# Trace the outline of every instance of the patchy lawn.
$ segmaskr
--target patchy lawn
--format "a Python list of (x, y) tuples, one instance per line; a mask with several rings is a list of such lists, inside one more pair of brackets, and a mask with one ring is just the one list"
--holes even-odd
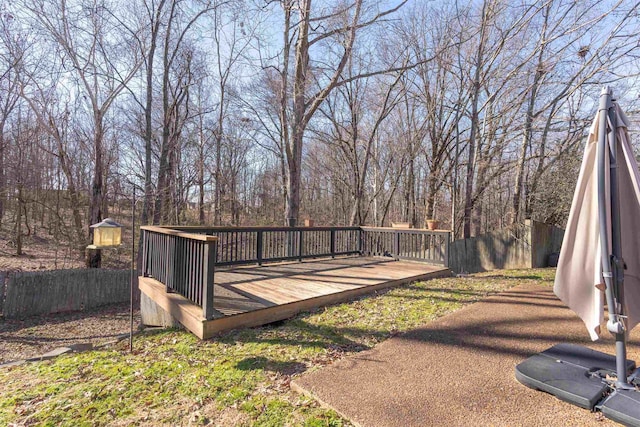
[(63, 356), (53, 360), (0, 370), (0, 425), (138, 425), (178, 425), (341, 426), (350, 424), (332, 411), (321, 408), (314, 402), (291, 391), (289, 385), (291, 377), (309, 369), (315, 369), (343, 356), (369, 348), (391, 336), (421, 325), (486, 296), (526, 282), (553, 283), (554, 269), (534, 270), (503, 270), (456, 278), (438, 279), (404, 286), (376, 295), (300, 315), (290, 320), (264, 327), (233, 331), (207, 341), (200, 341), (188, 332), (173, 330), (142, 334), (134, 338), (134, 354), (127, 353), (127, 342), (103, 350)]

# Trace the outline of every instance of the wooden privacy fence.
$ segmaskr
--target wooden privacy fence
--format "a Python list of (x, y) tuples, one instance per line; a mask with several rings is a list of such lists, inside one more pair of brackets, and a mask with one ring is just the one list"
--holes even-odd
[(560, 251), (564, 233), (563, 229), (550, 225), (527, 219), (524, 224), (467, 239), (456, 240), (451, 243), (448, 267), (455, 272), (471, 273), (499, 269), (535, 268), (547, 266), (549, 256)]
[(0, 274), (0, 311), (5, 318), (24, 317), (70, 311), (87, 310), (102, 305), (129, 302), (131, 270), (75, 269), (64, 270), (25, 272), (4, 272)]
[(176, 292), (202, 308), (204, 318), (209, 319), (214, 317), (213, 298), (215, 265), (225, 266), (295, 260), (346, 255), (387, 256), (397, 259), (405, 259), (448, 266), (449, 232), (412, 229), (395, 229), (364, 227), (173, 227), (142, 226), (143, 237), (142, 276), (153, 278), (164, 284), (167, 292)]

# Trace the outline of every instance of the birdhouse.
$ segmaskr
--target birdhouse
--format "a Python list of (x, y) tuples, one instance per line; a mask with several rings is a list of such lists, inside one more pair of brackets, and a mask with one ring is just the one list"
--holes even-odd
[(89, 249), (99, 249), (121, 246), (122, 232), (123, 226), (110, 218), (106, 218), (101, 222), (90, 226), (90, 228), (94, 229), (93, 238), (93, 244), (86, 247)]

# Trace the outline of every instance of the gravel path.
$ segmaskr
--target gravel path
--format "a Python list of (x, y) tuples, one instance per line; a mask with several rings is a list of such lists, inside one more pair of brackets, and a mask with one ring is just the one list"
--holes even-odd
[[(606, 332), (598, 342), (591, 342), (582, 321), (559, 301), (549, 286), (529, 283), (501, 293), (437, 319), (425, 326), (387, 340), (369, 350), (354, 354), (319, 370), (308, 372), (295, 378), (291, 384), (293, 389), (310, 395), (358, 425), (369, 426), (534, 426), (557, 427), (574, 426), (609, 427), (617, 424), (603, 418), (602, 413), (594, 413), (562, 401), (549, 394), (528, 388), (517, 381), (514, 372), (516, 365), (532, 355), (561, 342), (585, 345), (596, 350), (612, 354), (614, 347), (612, 338)], [(628, 358), (640, 360), (640, 327), (630, 334)]]
[[(87, 311), (32, 317), (21, 320), (13, 319), (0, 320), (0, 363), (23, 359), (38, 356), (56, 348), (81, 343), (91, 343), (95, 345), (114, 340), (118, 336), (129, 332), (129, 303), (106, 306)], [(134, 313), (134, 327), (140, 324), (140, 316), (137, 309)]]

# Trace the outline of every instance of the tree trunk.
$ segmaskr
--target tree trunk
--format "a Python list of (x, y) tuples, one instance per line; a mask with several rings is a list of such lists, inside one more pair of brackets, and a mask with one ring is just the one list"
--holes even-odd
[(170, 136), (171, 114), (169, 102), (169, 78), (171, 62), (170, 55), (170, 40), (172, 32), (173, 19), (175, 15), (176, 2), (172, 1), (167, 24), (166, 33), (164, 40), (163, 54), (162, 97), (162, 115), (163, 119), (162, 126), (161, 153), (160, 152), (157, 186), (153, 216), (153, 224), (158, 225), (166, 214), (166, 207), (164, 204), (167, 199), (167, 194), (169, 191), (170, 157)]
[(471, 123), (468, 158), (466, 174), (464, 215), (463, 222), (463, 237), (467, 238), (471, 237), (471, 226), (473, 206), (473, 195), (477, 138), (479, 115), (479, 97), (481, 89), (482, 72), (482, 68), (484, 57), (485, 40), (487, 20), (487, 0), (483, 4), (481, 25), (479, 43), (475, 61), (475, 70), (473, 84)]
[(535, 106), (538, 90), (545, 73), (544, 56), (546, 44), (545, 38), (548, 21), (548, 10), (545, 14), (544, 23), (538, 53), (538, 58), (527, 109), (524, 128), (521, 148), (516, 169), (516, 179), (514, 189), (512, 208), (512, 224), (518, 223), (522, 220), (521, 207), (522, 192), (524, 185), (524, 175), (527, 155), (527, 151), (531, 143), (533, 128), (533, 121), (535, 117)]
[(145, 151), (145, 173), (144, 177), (145, 183), (145, 190), (141, 220), (142, 225), (147, 225), (152, 217), (153, 195), (152, 168), (152, 149), (153, 133), (152, 122), (153, 100), (153, 81), (155, 52), (157, 47), (157, 39), (160, 26), (160, 18), (166, 0), (160, 0), (156, 9), (155, 14), (150, 17), (152, 20), (150, 46), (146, 57), (147, 61), (146, 76), (146, 96), (144, 109), (145, 121), (144, 141)]
[(5, 158), (4, 130), (4, 119), (0, 124), (0, 224), (2, 224), (2, 220), (4, 215), (5, 205), (5, 201), (7, 196), (5, 166), (4, 158)]
[[(102, 219), (103, 191), (103, 127), (102, 129), (103, 118), (101, 112), (96, 112), (94, 118), (95, 122), (94, 141), (94, 174), (92, 182), (92, 189), (90, 202), (89, 219), (89, 225), (99, 223)], [(86, 264), (88, 268), (101, 268), (101, 250), (88, 250)], [(93, 240), (94, 229), (89, 226), (89, 241)]]
[(199, 151), (198, 168), (198, 216), (200, 225), (205, 225), (204, 195), (205, 191), (204, 172), (204, 161), (205, 163), (203, 148), (204, 143), (203, 138), (202, 131), (201, 129), (200, 153)]
[(222, 188), (221, 159), (221, 149), (222, 139), (219, 133), (221, 129), (216, 130), (215, 144), (216, 142), (215, 153), (215, 191), (214, 214), (214, 225), (218, 226), (221, 225), (222, 197)]
[(435, 171), (432, 171), (429, 175), (427, 182), (427, 194), (425, 200), (425, 219), (435, 219), (435, 207), (437, 187), (437, 177)]
[(308, 43), (311, 0), (303, 0), (300, 5), (299, 14), (300, 18), (298, 39), (295, 48), (295, 69), (293, 93), (293, 108), (291, 145), (288, 149), (290, 153), (288, 157), (288, 181), (286, 213), (286, 219), (287, 225), (293, 227), (297, 225), (299, 219), (302, 152), (303, 137), (305, 126), (305, 112), (307, 107), (305, 103), (305, 92), (307, 88), (307, 77), (309, 61), (309, 41)]
[(285, 216), (287, 226), (294, 227), (297, 225), (299, 219), (300, 203), (301, 168), (302, 158), (301, 154), (302, 148), (302, 131), (295, 131), (293, 138), (293, 157), (287, 163), (287, 177), (286, 181), (287, 185), (286, 200), (286, 209)]
[(82, 218), (80, 211), (80, 198), (77, 190), (75, 178), (68, 163), (67, 155), (61, 142), (60, 141), (58, 147), (59, 153), (60, 167), (67, 181), (67, 191), (72, 211), (73, 223), (74, 221), (75, 236), (80, 252), (85, 253), (86, 240), (83, 227)]
[(22, 214), (24, 201), (23, 198), (23, 186), (20, 184), (18, 187), (16, 214), (15, 238), (16, 242), (16, 255), (20, 256), (23, 254), (22, 247), (22, 236), (23, 238), (22, 229)]
[(153, 137), (152, 120), (153, 94), (153, 58), (155, 53), (156, 41), (155, 36), (153, 36), (151, 46), (149, 51), (146, 78), (146, 101), (144, 110), (145, 118), (144, 144), (145, 150), (145, 165), (144, 186), (145, 190), (141, 221), (143, 225), (147, 225), (151, 216), (151, 210), (153, 201), (152, 192), (153, 194), (152, 171), (152, 141)]

